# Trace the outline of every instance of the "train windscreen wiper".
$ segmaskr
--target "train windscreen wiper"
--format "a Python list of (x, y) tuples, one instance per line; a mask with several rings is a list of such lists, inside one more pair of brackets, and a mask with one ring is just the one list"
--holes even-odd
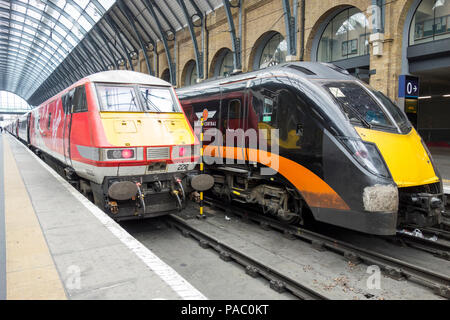
[(372, 125), (358, 112), (356, 108), (355, 108), (349, 104), (346, 104), (342, 103), (342, 106), (351, 110), (354, 115), (361, 121), (363, 125), (370, 129), (372, 128)]

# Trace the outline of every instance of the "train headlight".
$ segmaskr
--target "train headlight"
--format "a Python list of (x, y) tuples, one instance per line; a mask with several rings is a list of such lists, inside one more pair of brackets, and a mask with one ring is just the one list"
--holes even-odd
[(363, 141), (359, 139), (347, 138), (341, 138), (341, 140), (356, 160), (363, 166), (368, 170), (374, 174), (387, 178), (391, 178), (390, 173), (378, 149), (375, 144)]
[(191, 152), (191, 146), (174, 146), (172, 149), (172, 158), (182, 158), (189, 157), (193, 155)]
[[(138, 157), (137, 155), (136, 148), (116, 148), (112, 149), (101, 149), (101, 160), (104, 161), (127, 160), (142, 160), (142, 155)], [(137, 153), (142, 154), (142, 151)], [(137, 149), (141, 149), (143, 148), (139, 148)]]

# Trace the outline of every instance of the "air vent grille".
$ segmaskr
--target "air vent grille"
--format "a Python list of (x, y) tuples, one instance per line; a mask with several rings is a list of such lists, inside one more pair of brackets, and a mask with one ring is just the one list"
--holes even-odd
[(147, 150), (147, 160), (154, 160), (169, 159), (170, 157), (170, 148), (168, 147), (148, 147)]

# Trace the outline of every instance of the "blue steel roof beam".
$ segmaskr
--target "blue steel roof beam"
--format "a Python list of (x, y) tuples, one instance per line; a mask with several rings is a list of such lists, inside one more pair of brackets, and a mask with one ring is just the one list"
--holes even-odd
[(160, 15), (164, 20), (165, 22), (169, 27), (170, 30), (174, 35), (176, 31), (174, 27), (167, 18), (165, 14), (163, 12), (159, 6), (154, 0), (150, 0), (153, 6)]
[(66, 57), (66, 61), (68, 61), (71, 65), (73, 68), (73, 72), (80, 80), (83, 76), (83, 74), (79, 71), (81, 70), (77, 69), (77, 64), (76, 64), (70, 54)]
[(97, 70), (103, 70), (103, 71), (107, 70), (107, 68), (106, 64), (104, 64), (102, 60), (99, 60), (98, 55), (90, 49), (88, 45), (89, 41), (85, 41), (87, 42), (85, 44), (84, 41), (83, 41), (78, 44), (82, 47), (83, 47), (83, 51), (86, 52), (89, 58)]
[(89, 64), (81, 54), (79, 49), (77, 49), (78, 47), (74, 49), (71, 54), (73, 59), (76, 61), (77, 61), (77, 65), (85, 71), (87, 75), (88, 74), (94, 73), (96, 72), (93, 67)]
[(177, 1), (181, 8), (185, 16), (186, 22), (187, 20), (189, 30), (194, 48), (194, 52), (196, 60), (196, 67), (197, 71), (198, 79), (204, 79), (203, 70), (203, 53), (199, 51), (193, 23), (188, 11), (186, 5), (183, 0), (177, 0)]
[[(46, 33), (41, 30), (30, 25), (24, 24), (23, 22), (14, 20), (14, 23), (20, 25), (25, 28), (31, 29), (35, 32), (47, 38), (48, 36)], [(63, 36), (55, 30), (47, 26), (44, 27), (49, 30), (58, 36), (58, 37), (63, 38)], [(29, 35), (30, 37), (34, 37), (35, 36), (31, 36), (28, 32), (20, 30), (16, 28), (11, 28), (11, 30), (15, 30), (21, 33), (23, 33)], [(60, 44), (57, 42), (52, 38), (48, 38), (48, 40), (55, 44), (57, 46)], [(64, 47), (60, 47), (64, 50), (64, 52), (68, 54), (69, 52)], [(0, 21), (7, 21), (7, 19), (0, 17)], [(29, 19), (33, 21), (34, 18), (30, 16)], [(73, 48), (72, 44), (70, 46)], [(40, 20), (35, 20), (38, 21)]]
[(195, 1), (196, 0), (189, 0), (189, 1), (195, 10), (200, 19), (201, 19), (201, 20), (203, 24), (203, 14)]
[[(72, 35), (72, 37), (76, 39), (77, 38), (72, 31), (62, 24), (59, 23), (56, 19), (44, 12), (32, 6), (26, 5), (20, 2), (14, 1), (18, 4), (25, 7), (25, 8), (30, 9), (35, 12), (40, 13), (42, 17), (46, 17), (49, 20), (61, 27), (67, 33)], [(46, 23), (33, 17), (26, 14), (24, 14), (18, 11), (14, 11), (14, 14), (21, 17), (25, 19), (29, 19), (37, 24), (41, 26), (43, 26), (54, 32), (57, 32), (53, 28)], [(65, 39), (66, 38), (58, 34), (66, 45), (71, 48), (75, 48)], [(5, 10), (2, 8), (0, 8), (0, 12)]]
[[(67, 67), (68, 73), (68, 75), (76, 78), (78, 75), (77, 76), (78, 71), (76, 68), (76, 63), (75, 65), (71, 59), (69, 54), (65, 59), (60, 65), (61, 66)], [(72, 80), (72, 78), (69, 79)]]
[[(64, 25), (60, 23), (56, 19), (49, 15), (47, 13), (32, 6), (26, 5), (27, 8), (41, 14), (42, 17), (45, 17), (56, 24), (69, 34), (75, 39), (79, 39), (77, 35), (70, 29), (68, 28)], [(62, 15), (69, 19), (77, 26), (82, 30), (84, 31), (84, 34), (86, 34), (86, 30), (80, 25), (75, 21), (65, 12), (58, 7), (55, 6), (49, 2), (47, 4)], [(26, 6), (22, 3), (15, 0), (11, 0), (13, 1), (17, 4), (22, 6)], [(67, 43), (65, 44), (71, 44), (63, 37), (63, 41)], [(42, 20), (38, 23), (41, 25)]]
[(162, 26), (155, 12), (154, 8), (150, 2), (149, 0), (143, 0), (152, 17), (153, 17), (158, 27), (165, 50), (168, 62), (170, 75), (170, 78), (172, 85), (176, 85), (176, 72), (170, 52), (167, 41), (166, 36), (162, 28)]
[[(9, 5), (9, 18), (8, 25), (10, 31), (11, 28), (12, 15), (11, 10), (11, 2)], [(9, 50), (9, 44), (10, 36), (10, 32), (8, 32), (8, 52)], [(6, 77), (4, 77), (3, 80), (3, 86), (6, 87)]]
[[(16, 40), (21, 40), (28, 44), (33, 44), (33, 42), (27, 39), (11, 34), (4, 32), (3, 33), (0, 29), (0, 34), (7, 35), (8, 35)], [(42, 47), (50, 56), (52, 53), (47, 46), (45, 48), (46, 43), (40, 39), (38, 39), (36, 38), (35, 40), (43, 45), (44, 47)], [(62, 59), (65, 57), (58, 53), (59, 57)], [(16, 42), (19, 43), (21, 42)], [(13, 27), (12, 29), (14, 29)]]
[(95, 30), (99, 35), (100, 37), (104, 42), (110, 53), (113, 63), (113, 64), (117, 70), (118, 68), (117, 59), (116, 59), (112, 49), (110, 46), (111, 45), (110, 43), (107, 39), (105, 35), (101, 29), (97, 26), (93, 28), (95, 29)]
[[(110, 57), (104, 53), (103, 49), (99, 46), (97, 44), (95, 40), (90, 33), (87, 36), (88, 41), (86, 42), (89, 44), (93, 47), (95, 53), (96, 52), (97, 52), (99, 56), (101, 62), (104, 67), (104, 70), (108, 70), (108, 66), (106, 62), (105, 61), (104, 56), (107, 59)], [(112, 63), (112, 59), (111, 58), (110, 63)]]
[[(240, 39), (236, 36), (236, 32), (233, 17), (231, 11), (231, 6), (229, 0), (222, 0), (225, 10), (228, 22), (229, 27), (229, 31), (231, 38), (232, 42), (233, 58), (234, 69), (233, 71), (241, 70), (242, 69), (241, 58), (241, 46)], [(241, 5), (241, 0), (239, 2)]]
[[(71, 81), (67, 81), (67, 83), (63, 83), (59, 81), (59, 82), (57, 81), (55, 85), (55, 87), (57, 90), (57, 92), (59, 92), (71, 85), (72, 83)], [(55, 77), (50, 77), (50, 79), (55, 80), (55, 78), (61, 77), (65, 77), (64, 76), (61, 71), (62, 70), (55, 70)]]
[(284, 13), (285, 27), (287, 38), (287, 50), (289, 55), (294, 56), (296, 55), (297, 40), (296, 33), (297, 25), (297, 21), (298, 1), (294, 0), (294, 5), (293, 9), (294, 11), (294, 15), (291, 15), (290, 4), (290, 0), (282, 0)]
[[(83, 36), (88, 32), (83, 26), (68, 13), (64, 10), (59, 8), (58, 6), (54, 5), (51, 1), (47, 1), (46, 4), (54, 10), (57, 11), (63, 16), (71, 22), (75, 26), (80, 30), (82, 30)], [(86, 18), (90, 16), (82, 13), (84, 12), (80, 12), (80, 14)], [(76, 2), (68, 0), (67, 2), (73, 5)]]
[[(87, 54), (89, 57), (92, 53), (90, 49), (88, 45), (83, 45), (84, 41), (88, 43), (92, 44), (91, 41), (92, 37), (90, 33), (91, 32), (87, 32), (84, 39), (78, 44), (82, 45), (84, 51), (91, 52)], [(101, 56), (100, 59), (101, 63), (97, 58), (95, 53), (94, 55), (93, 53), (92, 58), (93, 56), (99, 65), (103, 66), (102, 70), (107, 70), (108, 68)], [(94, 21), (90, 15), (83, 15), (86, 20), (93, 26), (95, 26), (96, 22), (97, 21)], [(72, 1), (69, 3), (73, 6), (77, 8), (80, 13), (84, 11), (84, 9), (80, 7), (76, 1)], [(97, 6), (99, 10), (102, 14), (102, 16), (105, 11), (104, 9), (97, 1)], [(99, 48), (94, 48), (94, 53), (96, 51), (95, 50), (100, 51)]]
[[(152, 31), (157, 37), (157, 40), (160, 40), (160, 38), (158, 38), (158, 32), (155, 31), (151, 24), (148, 20), (145, 15), (141, 13), (140, 16), (145, 21), (146, 25), (146, 27)], [(137, 16), (135, 15), (133, 16), (136, 16), (136, 20), (141, 28), (146, 34), (152, 44), (155, 49), (156, 47), (156, 41), (150, 36), (146, 30), (146, 29), (140, 22)], [(139, 13), (139, 10), (134, 2), (129, 2), (129, 5), (133, 5), (134, 10), (135, 8)]]
[(105, 16), (105, 20), (113, 29), (121, 44), (122, 48), (126, 55), (130, 66), (131, 70), (134, 70), (132, 62), (131, 57), (125, 44), (122, 38), (121, 34), (117, 25), (113, 19), (107, 13)]
[[(27, 8), (30, 9), (43, 17), (44, 17), (50, 21), (51, 21), (60, 27), (66, 32), (71, 35), (73, 39), (78, 39), (78, 37), (73, 31), (53, 17), (45, 12), (38, 9), (32, 6), (27, 5), (21, 2), (14, 0), (10, 0), (12, 1), (16, 4)], [(46, 25), (51, 29), (49, 30), (53, 30), (52, 26), (49, 26), (43, 21), (38, 20), (34, 18), (30, 20), (34, 19), (36, 23), (41, 25), (44, 24)], [(16, 14), (25, 18), (33, 18), (30, 16), (22, 13), (18, 11), (15, 11), (14, 14)], [(66, 40), (65, 37), (62, 37), (63, 41), (64, 42), (69, 46), (73, 48), (69, 41)], [(65, 12), (58, 8), (57, 11), (58, 11), (62, 14)], [(0, 10), (1, 12), (1, 7)]]
[[(111, 45), (112, 50), (114, 50), (117, 54), (119, 57), (119, 61), (121, 58), (124, 62), (126, 59), (124, 55), (126, 55), (126, 51), (124, 52), (123, 53), (123, 48), (117, 44), (117, 40), (114, 31), (105, 20), (101, 20), (105, 25), (103, 26), (100, 22), (97, 25), (102, 31), (105, 36), (106, 41), (109, 41)], [(106, 27), (109, 26), (109, 27), (113, 31), (111, 31)], [(126, 63), (125, 66), (126, 68)]]
[[(21, 76), (25, 76), (29, 77), (31, 76), (36, 77), (41, 76), (39, 72), (32, 69), (30, 70), (23, 70), (17, 71), (13, 69), (12, 68), (13, 74), (14, 75), (15, 74), (10, 81), (10, 85), (14, 84), (15, 86), (18, 82), (19, 80), (19, 75)], [(7, 51), (0, 50), (0, 58), (1, 56), (4, 60), (8, 59), (9, 55), (10, 52), (5, 52)], [(18, 58), (20, 62), (25, 63), (27, 62), (27, 57), (22, 54), (21, 53), (19, 58)], [(2, 64), (11, 68), (11, 64), (10, 66), (7, 62), (2, 62)], [(33, 78), (33, 83), (35, 83), (35, 81)]]
[(162, 3), (164, 4), (174, 18), (177, 22), (179, 24), (180, 28), (183, 28), (183, 24), (182, 22), (174, 12), (172, 7), (168, 4), (171, 2), (167, 2), (163, 1)]
[[(91, 54), (87, 51), (86, 51), (84, 46), (82, 44), (82, 40), (73, 51), (73, 52), (77, 52), (78, 57), (86, 67), (95, 73), (98, 71), (98, 67), (93, 59)], [(90, 63), (87, 62), (89, 61)]]
[(68, 85), (72, 84), (72, 79), (71, 77), (73, 74), (72, 70), (68, 67), (70, 67), (69, 63), (65, 63), (65, 61), (63, 61), (58, 67), (58, 68), (63, 69), (62, 72), (64, 75), (65, 80), (66, 78), (66, 84)]
[[(3, 75), (5, 75), (13, 77), (17, 75), (17, 74), (18, 73), (13, 70), (9, 70), (7, 65), (3, 64), (0, 64), (0, 70), (1, 70)], [(33, 83), (31, 80), (26, 80), (26, 83), (30, 85)]]
[(57, 89), (58, 84), (54, 78), (50, 78), (46, 80), (49, 84), (50, 86), (50, 90), (46, 92), (46, 98), (48, 98), (44, 100), (46, 100), (55, 94), (55, 92)]
[(156, 43), (152, 36), (148, 33), (146, 29), (149, 28), (155, 35), (156, 33), (151, 26), (142, 13), (140, 15), (147, 25), (147, 28), (144, 27), (141, 23), (136, 15), (132, 12), (131, 8), (132, 6), (135, 10), (139, 12), (134, 2), (129, 2), (127, 5), (127, 6), (130, 10), (132, 15), (135, 19), (135, 21), (137, 24), (137, 25), (149, 40), (150, 43), (155, 47), (156, 47)]
[[(137, 51), (139, 46), (139, 40), (133, 36), (133, 30), (128, 30), (127, 25), (129, 23), (127, 19), (118, 5), (118, 2), (116, 2), (117, 6), (117, 10), (111, 10), (110, 15), (112, 19), (113, 19), (120, 31), (124, 37), (125, 40), (129, 47), (131, 47), (133, 51)], [(113, 8), (116, 9), (116, 7)], [(122, 18), (123, 15), (123, 20)]]
[[(70, 82), (67, 76), (64, 75), (61, 71), (61, 64), (59, 67), (54, 70), (57, 71), (57, 77), (59, 80), (59, 82), (67, 86), (68, 84), (69, 86)], [(58, 71), (59, 69), (59, 73)]]
[(212, 5), (209, 0), (205, 0), (205, 1), (208, 5), (211, 11), (214, 11), (214, 7)]
[(91, 0), (91, 4), (92, 2), (97, 8), (100, 12), (102, 16), (104, 15), (106, 11), (104, 7), (103, 7), (99, 1), (95, 0)]
[[(40, 58), (36, 53), (32, 52), (28, 53), (32, 56), (31, 58), (33, 62), (38, 64), (48, 71), (49, 72), (51, 72), (47, 64), (44, 64)], [(18, 50), (16, 52), (15, 48), (14, 51), (16, 54), (21, 56), (21, 62), (27, 63), (27, 58), (28, 56)], [(7, 54), (12, 51), (12, 49), (8, 50), (7, 49), (0, 46), (0, 51), (5, 53)], [(16, 41), (11, 40), (10, 42), (12, 43), (16, 43)], [(6, 54), (6, 58), (8, 58), (11, 56), (7, 55)], [(56, 67), (56, 65), (52, 63), (50, 64), (53, 65)]]
[(82, 53), (81, 47), (78, 45), (71, 53), (72, 57), (76, 62), (78, 66), (79, 66), (89, 74), (92, 72), (96, 72), (93, 66), (90, 65), (86, 59), (86, 58)]
[(118, 3), (119, 8), (127, 18), (135, 33), (138, 38), (141, 47), (146, 63), (148, 72), (152, 75), (154, 75), (154, 73), (152, 70), (150, 62), (147, 53), (146, 47), (142, 38), (136, 27), (132, 14), (130, 10), (126, 4), (121, 0), (119, 0)]

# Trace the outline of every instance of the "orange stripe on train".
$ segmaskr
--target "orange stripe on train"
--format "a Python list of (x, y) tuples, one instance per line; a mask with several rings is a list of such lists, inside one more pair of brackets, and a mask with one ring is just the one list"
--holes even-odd
[(220, 157), (241, 160), (257, 162), (270, 167), (270, 162), (265, 161), (273, 157), (279, 162), (278, 173), (285, 177), (289, 181), (298, 189), (305, 200), (310, 207), (332, 208), (342, 210), (351, 210), (345, 202), (328, 184), (315, 174), (303, 166), (284, 157), (261, 150), (231, 147), (221, 147), (208, 145), (204, 147), (204, 152), (205, 156), (215, 157), (220, 158)]

